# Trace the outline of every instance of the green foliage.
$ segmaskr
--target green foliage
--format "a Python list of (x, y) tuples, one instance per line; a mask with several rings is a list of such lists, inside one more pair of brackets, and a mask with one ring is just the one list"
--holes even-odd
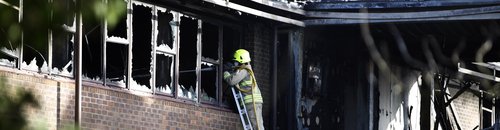
[(39, 108), (39, 103), (31, 92), (25, 90), (20, 88), (16, 89), (12, 88), (12, 86), (7, 86), (5, 83), (5, 79), (2, 77), (0, 80), (0, 129), (5, 130), (13, 130), (26, 129), (28, 125), (26, 118), (24, 114), (27, 106), (31, 106), (34, 108)]

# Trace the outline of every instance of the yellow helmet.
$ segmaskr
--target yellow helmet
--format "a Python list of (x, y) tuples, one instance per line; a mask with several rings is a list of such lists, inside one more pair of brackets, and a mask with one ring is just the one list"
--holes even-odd
[(238, 49), (234, 54), (234, 59), (232, 59), (240, 63), (247, 63), (251, 61), (249, 52), (247, 50), (243, 49)]

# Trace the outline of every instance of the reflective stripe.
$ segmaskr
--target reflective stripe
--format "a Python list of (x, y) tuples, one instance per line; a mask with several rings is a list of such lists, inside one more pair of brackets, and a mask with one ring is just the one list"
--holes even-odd
[(226, 79), (232, 75), (228, 72), (225, 72), (224, 75), (224, 79)]
[(257, 103), (263, 103), (263, 99), (261, 95), (262, 94), (254, 94), (255, 99), (253, 100), (252, 99), (252, 95), (248, 95), (244, 96), (244, 102), (247, 103), (252, 103), (252, 101), (254, 101)]
[(240, 82), (240, 86), (251, 86), (252, 85), (252, 81), (250, 80), (246, 81)]

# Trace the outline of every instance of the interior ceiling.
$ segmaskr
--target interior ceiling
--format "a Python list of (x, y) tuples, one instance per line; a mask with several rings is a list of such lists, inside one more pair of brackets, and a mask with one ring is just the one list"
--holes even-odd
[[(486, 62), (492, 62), (499, 61), (500, 57), (500, 46), (499, 42), (500, 21), (496, 20), (485, 20), (481, 21), (455, 21), (433, 22), (418, 22), (394, 23), (403, 38), (406, 47), (411, 57), (424, 63), (428, 61), (424, 54), (424, 41), (432, 37), (435, 39), (435, 43), (429, 44), (431, 52), (436, 60), (440, 57), (448, 58), (443, 61), (436, 61), (443, 65), (454, 66), (455, 63), (451, 63), (445, 60), (450, 60), (454, 52), (458, 52), (460, 62), (477, 62), (476, 57), (478, 53), (478, 49), (490, 38), (492, 42), (491, 49), (485, 53), (483, 60)], [(334, 54), (341, 57), (350, 57), (368, 54), (366, 47), (362, 38), (359, 25), (332, 25), (328, 26), (319, 26), (306, 28), (306, 39), (312, 40), (307, 43), (317, 44), (314, 51), (318, 53)], [(394, 37), (389, 29), (389, 23), (370, 24), (371, 33), (379, 50), (386, 58), (390, 57), (391, 61), (408, 65), (402, 57), (401, 52)], [(462, 48), (459, 47), (463, 44)]]

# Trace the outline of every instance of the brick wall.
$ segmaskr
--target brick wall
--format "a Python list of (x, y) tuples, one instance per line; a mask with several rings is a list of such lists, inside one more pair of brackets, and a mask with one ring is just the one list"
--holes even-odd
[[(480, 118), (479, 107), (479, 97), (476, 96), (472, 93), (467, 91), (463, 93), (462, 93), (459, 97), (453, 100), (452, 104), (453, 110), (457, 113), (458, 117), (457, 118), (461, 128), (465, 130), (471, 130), (475, 128), (475, 127), (479, 125)], [(455, 95), (459, 90), (454, 88), (450, 88), (450, 93), (451, 95)]]
[[(169, 99), (170, 97), (159, 96), (114, 88), (100, 86), (102, 85), (85, 82), (82, 93), (82, 125), (83, 129), (158, 129), (167, 130), (171, 129), (175, 130), (180, 129), (210, 129), (215, 130), (226, 129), (233, 130), (242, 128), (237, 114), (222, 108), (214, 108), (207, 106), (185, 103)], [(41, 104), (41, 109), (29, 109), (26, 113), (32, 126), (44, 127), (51, 129), (63, 128), (74, 123), (74, 81), (66, 78), (57, 78), (50, 76), (36, 74), (0, 67), (0, 76), (5, 78), (6, 85), (10, 87), (21, 88), (32, 91)]]
[(260, 89), (263, 97), (264, 98), (263, 111), (264, 124), (267, 128), (269, 121), (270, 123), (271, 101), (272, 97), (271, 96), (272, 91), (271, 84), (271, 76), (272, 54), (272, 49), (274, 34), (273, 27), (268, 25), (255, 23), (257, 24), (251, 24), (247, 25), (246, 33), (244, 38), (245, 42), (244, 48), (245, 48), (251, 53), (252, 61), (252, 66)]

